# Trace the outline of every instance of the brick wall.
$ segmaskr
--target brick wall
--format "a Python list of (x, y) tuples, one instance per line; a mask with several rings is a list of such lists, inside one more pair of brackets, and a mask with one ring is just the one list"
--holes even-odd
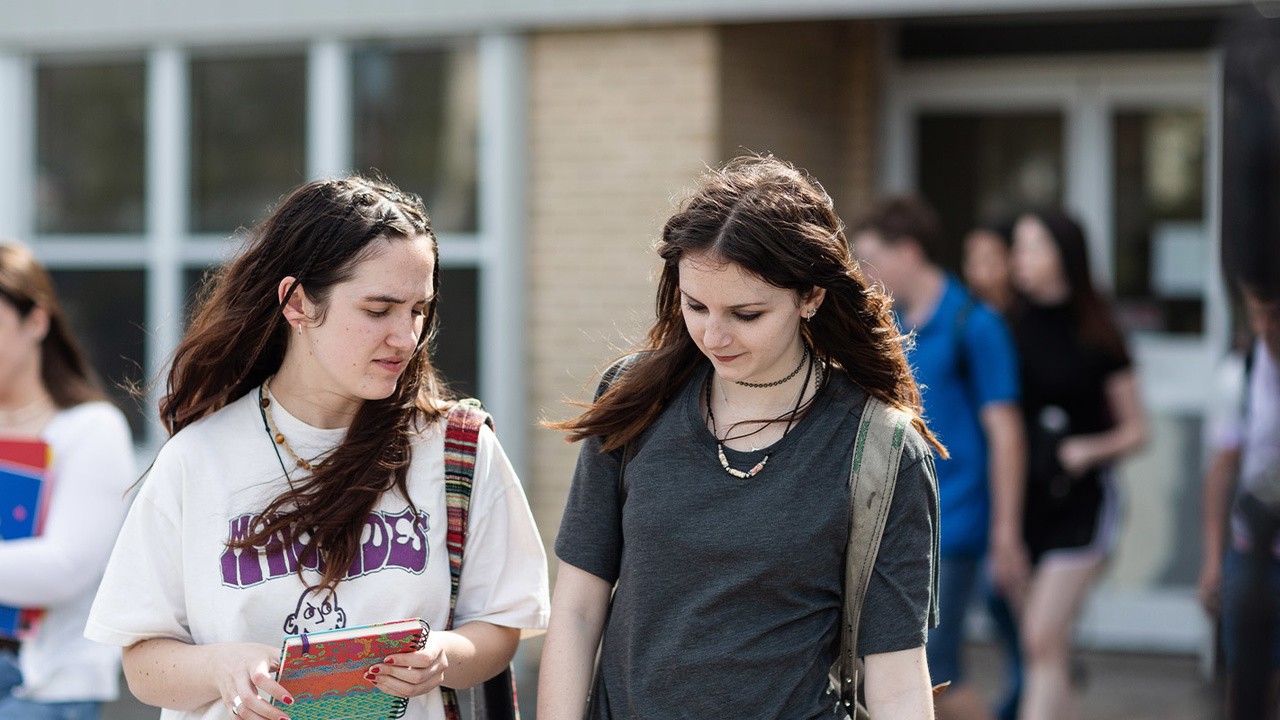
[[(672, 196), (692, 181), (703, 165), (716, 161), (717, 37), (709, 26), (538, 33), (530, 39), (530, 77), (529, 372), (533, 411), (541, 417), (564, 419), (574, 412), (562, 401), (586, 398), (595, 371), (639, 336), (652, 319), (654, 259), (650, 248), (670, 211)], [(554, 539), (577, 452), (559, 433), (538, 429), (532, 434), (532, 477), (526, 478), (535, 515), (548, 544)]]
[(772, 153), (809, 171), (821, 182), (836, 202), (837, 211), (849, 222), (872, 201), (875, 190), (875, 144), (878, 82), (879, 28), (873, 21), (776, 23), (723, 26), (719, 31), (721, 46), (721, 104), (718, 146), (724, 159), (745, 150)]

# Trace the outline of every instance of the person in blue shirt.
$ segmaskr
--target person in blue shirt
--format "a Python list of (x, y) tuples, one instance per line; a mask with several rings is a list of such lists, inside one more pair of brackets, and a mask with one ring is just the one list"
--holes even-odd
[(1030, 565), (1022, 534), (1025, 446), (1020, 410), (1017, 353), (1004, 321), (933, 260), (942, 234), (936, 213), (921, 199), (911, 195), (884, 198), (853, 228), (853, 249), (866, 273), (893, 294), (899, 327), (916, 335), (907, 356), (921, 389), (925, 416), (952, 456), (936, 463), (941, 509), (939, 625), (930, 635), (926, 649), (932, 682), (952, 682), (951, 688), (937, 701), (938, 718), (992, 718), (992, 713), (980, 693), (964, 683), (961, 655), (965, 614), (987, 556), (993, 583), (1011, 598), (1023, 593)]

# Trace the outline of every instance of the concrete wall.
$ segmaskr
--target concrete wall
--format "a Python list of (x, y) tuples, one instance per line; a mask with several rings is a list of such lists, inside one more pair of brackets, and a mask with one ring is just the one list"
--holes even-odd
[[(654, 257), (650, 249), (671, 209), (671, 197), (693, 180), (704, 165), (715, 162), (718, 101), (717, 34), (711, 26), (535, 33), (530, 42), (529, 183), (530, 192), (528, 337), (531, 407), (537, 415), (563, 420), (574, 412), (565, 399), (589, 399), (596, 371), (630, 344), (652, 322)], [(546, 542), (553, 542), (578, 451), (557, 432), (535, 430), (531, 445), (531, 501)]]

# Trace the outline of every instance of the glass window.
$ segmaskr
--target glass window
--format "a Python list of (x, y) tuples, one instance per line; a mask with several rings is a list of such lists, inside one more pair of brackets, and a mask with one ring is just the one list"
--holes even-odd
[(918, 120), (918, 176), (920, 192), (939, 212), (948, 241), (939, 262), (956, 270), (959, 266), (961, 253), (960, 239), (979, 223), (1001, 222), (1030, 207), (1057, 205), (1061, 203), (1064, 183), (1063, 138), (1063, 117), (1057, 112), (1042, 113), (926, 112)]
[(37, 116), (36, 127), (37, 200), (36, 227), (40, 233), (141, 233), (144, 228), (145, 69), (140, 61), (100, 64), (47, 64), (38, 66), (36, 73)]
[(1203, 332), (1204, 296), (1209, 279), (1203, 268), (1209, 265), (1210, 241), (1204, 213), (1205, 178), (1204, 173), (1206, 128), (1203, 110), (1168, 110), (1118, 112), (1113, 116), (1114, 218), (1114, 248), (1115, 288), (1122, 321), (1130, 330), (1196, 335)]
[(461, 396), (477, 396), (480, 391), (478, 384), (479, 311), (478, 304), (479, 298), (478, 289), (479, 271), (474, 268), (441, 268), (440, 297), (437, 312), (437, 331), (433, 349), (433, 358), (436, 367), (446, 378), (454, 392)]
[(145, 420), (153, 412), (130, 392), (129, 387), (142, 387), (148, 379), (144, 369), (146, 336), (144, 331), (145, 273), (141, 270), (51, 270), (51, 275), (74, 334), (82, 345), (111, 399), (126, 413), (136, 439), (143, 437)]
[(191, 63), (191, 229), (197, 232), (228, 233), (242, 226), (249, 226), (266, 215), (269, 207), (305, 178), (306, 59), (298, 56), (272, 57), (197, 59)]
[(353, 64), (353, 87), (355, 114), (353, 150), (356, 169), (383, 174), (403, 189), (421, 195), (438, 232), (474, 232), (477, 226), (477, 86), (475, 49), (468, 47), (393, 51), (371, 47), (356, 51)]

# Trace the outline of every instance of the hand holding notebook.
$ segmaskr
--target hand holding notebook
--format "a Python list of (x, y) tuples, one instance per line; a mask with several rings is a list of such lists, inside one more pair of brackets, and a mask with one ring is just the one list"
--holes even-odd
[(375, 683), (377, 675), (369, 670), (394, 656), (419, 651), (426, 643), (430, 628), (421, 619), (413, 618), (403, 620), (286, 637), (283, 644), (277, 679), (291, 694), (294, 701), (292, 705), (277, 704), (295, 720), (321, 720), (327, 718), (342, 718), (346, 720), (383, 720), (403, 716), (408, 700), (381, 690)]

